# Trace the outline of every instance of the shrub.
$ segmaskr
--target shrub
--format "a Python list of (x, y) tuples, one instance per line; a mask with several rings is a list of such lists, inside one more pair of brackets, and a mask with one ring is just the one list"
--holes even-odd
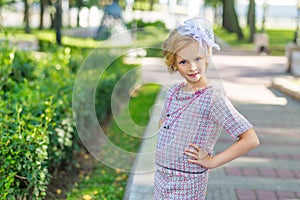
[(51, 177), (49, 169), (52, 171), (60, 165), (62, 161), (71, 158), (73, 142), (72, 138), (74, 133), (73, 124), (71, 120), (71, 97), (72, 81), (74, 76), (68, 68), (68, 62), (70, 55), (69, 49), (60, 50), (55, 54), (35, 54), (5, 47), (1, 49), (1, 65), (0, 74), (2, 78), (0, 85), (1, 89), (0, 98), (1, 103), (0, 122), (0, 158), (2, 161), (0, 168), (0, 189), (1, 199), (39, 199), (46, 195), (46, 189)]
[[(72, 116), (72, 93), (76, 72), (80, 65), (82, 57), (87, 53), (87, 49), (81, 50), (77, 48), (69, 47), (65, 48), (59, 47), (50, 47), (56, 48), (55, 52), (52, 48), (49, 52), (29, 52), (21, 51), (4, 45), (0, 50), (0, 125), (0, 199), (42, 199), (46, 194), (47, 187), (52, 177), (61, 166), (69, 166), (72, 162), (73, 151), (79, 147), (79, 143)], [(101, 80), (103, 84), (97, 88), (96, 95), (101, 93), (101, 99), (96, 99), (96, 103), (97, 114), (100, 121), (104, 121), (109, 115), (110, 109), (110, 98), (112, 89), (123, 74), (134, 66), (123, 65), (122, 58), (118, 58), (112, 65), (105, 74)]]
[[(50, 176), (48, 172), (48, 164), (47, 162), (48, 154), (47, 150), (49, 142), (47, 129), (54, 111), (51, 108), (51, 100), (44, 100), (37, 110), (31, 102), (27, 102), (34, 96), (39, 94), (32, 90), (28, 94), (28, 99), (23, 98), (21, 103), (16, 101), (21, 94), (16, 93), (9, 98), (9, 100), (3, 102), (0, 118), (4, 120), (0, 122), (1, 131), (0, 142), (2, 163), (0, 169), (0, 188), (1, 198), (6, 199), (32, 199), (30, 198), (37, 199), (45, 195), (46, 187), (49, 182)], [(39, 111), (44, 114), (40, 116), (32, 114), (30, 112), (38, 113)], [(23, 86), (17, 89), (23, 89), (27, 91)]]

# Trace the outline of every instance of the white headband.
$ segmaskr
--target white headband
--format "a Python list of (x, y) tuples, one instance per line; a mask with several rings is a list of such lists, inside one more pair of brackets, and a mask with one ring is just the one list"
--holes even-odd
[(180, 25), (177, 29), (178, 32), (182, 35), (190, 36), (194, 39), (199, 42), (199, 45), (203, 45), (203, 41), (210, 47), (215, 49), (220, 50), (220, 49), (219, 45), (214, 42), (214, 36), (212, 28), (209, 21), (207, 19), (203, 18), (194, 18), (184, 22), (184, 24)]

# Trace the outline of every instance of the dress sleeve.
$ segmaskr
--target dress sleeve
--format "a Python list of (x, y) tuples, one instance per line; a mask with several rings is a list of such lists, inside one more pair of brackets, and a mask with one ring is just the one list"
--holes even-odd
[(218, 89), (213, 92), (212, 99), (212, 106), (211, 104), (212, 116), (213, 120), (218, 124), (223, 127), (224, 130), (231, 135), (232, 138), (236, 140), (240, 134), (241, 134), (253, 127), (253, 125), (241, 114), (236, 110), (223, 91), (219, 89)]

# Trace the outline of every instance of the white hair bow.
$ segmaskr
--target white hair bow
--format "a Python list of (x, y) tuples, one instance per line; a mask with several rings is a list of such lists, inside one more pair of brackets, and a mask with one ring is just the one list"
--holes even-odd
[(203, 41), (210, 47), (220, 50), (220, 49), (219, 45), (214, 42), (214, 36), (213, 31), (210, 24), (208, 20), (204, 18), (195, 18), (193, 19), (192, 19), (185, 21), (183, 25), (180, 25), (177, 29), (177, 30), (181, 35), (185, 35), (190, 36), (194, 39), (199, 42), (200, 45), (203, 45)]

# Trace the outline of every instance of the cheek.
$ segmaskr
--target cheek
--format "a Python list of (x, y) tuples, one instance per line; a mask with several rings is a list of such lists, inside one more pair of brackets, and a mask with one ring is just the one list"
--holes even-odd
[(181, 66), (178, 66), (177, 70), (180, 75), (184, 76), (187, 72), (186, 68)]
[(207, 67), (206, 63), (202, 63), (198, 65), (198, 70), (203, 73), (205, 72)]
[(177, 66), (177, 71), (180, 73), (184, 73), (185, 70), (184, 69), (182, 66)]

